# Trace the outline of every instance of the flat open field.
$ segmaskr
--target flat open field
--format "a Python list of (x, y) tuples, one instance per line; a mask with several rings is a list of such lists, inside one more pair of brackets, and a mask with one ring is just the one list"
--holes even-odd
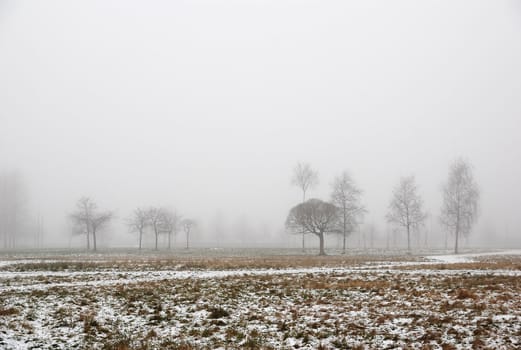
[(354, 253), (321, 257), (288, 251), (199, 251), (187, 253), (180, 251), (166, 254), (125, 252), (96, 254), (53, 252), (43, 254), (15, 253), (0, 255), (0, 349), (232, 349), (239, 348), (262, 349), (383, 349), (402, 348), (425, 349), (516, 349), (521, 347), (521, 251), (482, 253), (454, 256), (446, 255), (368, 254)]

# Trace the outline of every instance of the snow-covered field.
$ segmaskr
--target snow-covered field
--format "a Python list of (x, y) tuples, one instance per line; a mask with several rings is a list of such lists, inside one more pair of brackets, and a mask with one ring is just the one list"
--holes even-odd
[(512, 349), (521, 348), (521, 251), (477, 252), (461, 255), (339, 255), (323, 257), (296, 255), (242, 254), (205, 256), (199, 255), (53, 254), (37, 256), (22, 254), (0, 256), (0, 349), (166, 349), (233, 348), (270, 349), (320, 348), (324, 349), (371, 348), (459, 349), (476, 348)]

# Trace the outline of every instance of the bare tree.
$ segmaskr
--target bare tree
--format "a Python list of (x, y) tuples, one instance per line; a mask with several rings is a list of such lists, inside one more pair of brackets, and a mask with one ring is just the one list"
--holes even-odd
[(0, 173), (0, 235), (3, 239), (4, 248), (15, 248), (16, 244), (16, 239), (19, 235), (21, 226), (26, 213), (25, 200), (25, 192), (23, 184), (22, 177), (19, 172), (14, 171), (12, 172), (4, 172)]
[(340, 176), (336, 177), (332, 185), (331, 201), (339, 208), (342, 225), (343, 247), (343, 255), (346, 251), (346, 237), (353, 232), (359, 224), (360, 218), (366, 213), (366, 209), (361, 203), (362, 190), (359, 189), (354, 182), (347, 171), (344, 171)]
[(97, 240), (96, 236), (97, 232), (101, 230), (106, 227), (113, 217), (113, 213), (109, 211), (103, 211), (105, 212), (98, 213), (94, 213), (93, 217), (91, 219), (91, 226), (93, 241), (93, 248), (95, 252), (97, 249)]
[(183, 227), (183, 229), (186, 235), (186, 249), (189, 249), (189, 237), (192, 230), (196, 224), (196, 223), (194, 220), (190, 219), (183, 219), (181, 223)]
[(319, 255), (325, 255), (324, 246), (324, 233), (337, 233), (340, 231), (339, 226), (340, 225), (338, 208), (333, 204), (317, 199), (311, 199), (296, 206), (291, 209), (286, 220), (286, 228), (292, 231), (299, 232), (303, 230), (306, 233), (311, 233), (315, 235), (319, 238), (320, 246)]
[[(302, 203), (306, 202), (306, 192), (310, 189), (314, 187), (318, 184), (318, 173), (312, 169), (308, 163), (303, 163), (299, 162), (295, 167), (293, 173), (292, 184), (298, 187), (302, 190)], [(305, 250), (305, 230), (303, 229), (301, 230), (302, 236), (302, 249)]]
[(70, 218), (73, 222), (76, 227), (78, 233), (86, 235), (86, 242), (87, 250), (90, 250), (91, 221), (91, 219), (97, 207), (95, 203), (88, 197), (81, 197), (76, 204), (76, 211), (70, 214)]
[(44, 221), (43, 217), (39, 212), (36, 218), (35, 237), (35, 248), (40, 249), (42, 245), (43, 241), (44, 231)]
[(164, 211), (162, 208), (152, 207), (147, 210), (147, 219), (150, 225), (153, 229), (153, 230), (155, 237), (155, 250), (158, 250), (158, 238), (160, 233), (162, 233), (162, 228), (164, 217)]
[(221, 247), (226, 239), (226, 233), (228, 232), (227, 227), (228, 227), (227, 223), (226, 218), (221, 210), (218, 210), (211, 221), (211, 227), (213, 227), (214, 235), (217, 247)]
[(448, 180), (443, 189), (443, 201), (440, 218), (441, 223), (447, 230), (455, 235), (455, 253), (458, 253), (459, 235), (468, 236), (478, 216), (478, 205), (480, 194), (479, 189), (474, 179), (471, 165), (462, 159), (457, 159), (450, 167)]
[(127, 219), (127, 224), (129, 228), (130, 232), (138, 233), (139, 245), (139, 250), (143, 249), (142, 248), (142, 238), (145, 230), (149, 223), (148, 219), (147, 210), (140, 208), (136, 208), (133, 213), (131, 217)]
[(176, 236), (177, 234), (181, 219), (181, 215), (178, 214), (176, 210), (171, 211), (164, 209), (163, 212), (163, 219), (161, 223), (161, 227), (162, 231), (168, 235), (168, 249), (171, 250), (171, 241), (172, 235)]
[(92, 234), (93, 244), (93, 250), (97, 251), (97, 244), (96, 233), (107, 225), (113, 217), (113, 213), (109, 211), (99, 212), (97, 210), (97, 206), (94, 201), (87, 197), (81, 197), (76, 204), (77, 210), (69, 216), (79, 230), (80, 233), (86, 234), (87, 249), (90, 249), (90, 237)]
[(410, 239), (411, 230), (419, 228), (424, 222), (427, 216), (422, 210), (423, 202), (421, 198), (418, 194), (414, 176), (400, 178), (400, 183), (395, 187), (389, 207), (389, 211), (386, 217), (387, 221), (402, 227), (406, 229), (407, 236), (408, 250), (409, 252), (411, 250)]

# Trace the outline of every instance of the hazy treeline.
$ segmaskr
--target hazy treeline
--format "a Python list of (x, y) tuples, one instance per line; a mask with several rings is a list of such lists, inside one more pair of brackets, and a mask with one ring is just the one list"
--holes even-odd
[[(306, 191), (318, 184), (318, 172), (312, 169), (308, 163), (298, 163), (294, 170), (292, 183), (300, 188), (303, 194), (302, 202), (291, 209), (286, 220), (286, 228), (294, 233), (302, 234), (302, 249), (306, 248), (304, 238), (307, 233), (317, 236), (319, 240), (319, 254), (324, 256), (324, 237), (325, 233), (341, 234), (343, 238), (343, 254), (346, 250), (346, 238), (357, 229), (367, 211), (361, 200), (362, 192), (346, 170), (331, 183), (331, 194), (329, 202), (314, 198), (306, 201)], [(454, 252), (458, 253), (459, 242), (462, 236), (469, 235), (478, 217), (478, 205), (480, 194), (470, 163), (461, 158), (456, 160), (450, 165), (447, 179), (442, 189), (443, 200), (438, 219), (445, 232), (455, 237)], [(407, 236), (407, 249), (411, 252), (411, 235), (416, 234), (422, 229), (429, 214), (424, 210), (423, 199), (420, 193), (414, 175), (401, 178), (393, 190), (386, 217), (388, 223), (405, 232)]]
[[(142, 207), (138, 207), (124, 220), (129, 232), (138, 234), (139, 250), (143, 249), (143, 236), (149, 232), (153, 234), (155, 243), (154, 247), (155, 251), (159, 249), (159, 237), (165, 235), (168, 237), (168, 249), (172, 249), (172, 241), (181, 229), (186, 237), (186, 249), (189, 249), (189, 242), (190, 234), (196, 225), (196, 221), (189, 218), (183, 218), (176, 210), (172, 210), (162, 207), (155, 207), (151, 206), (146, 208)], [(92, 249), (97, 251), (97, 234), (105, 230), (115, 217), (114, 212), (107, 210), (100, 210), (94, 200), (88, 197), (81, 197), (76, 204), (76, 210), (69, 217), (73, 223), (74, 233), (85, 235), (87, 250)]]
[[(71, 218), (82, 195), (96, 202), (100, 213), (110, 211), (113, 217), (95, 232), (97, 248), (139, 248), (139, 234), (128, 229), (127, 221), (136, 209), (174, 208), (198, 222), (189, 235), (190, 248), (318, 248), (318, 237), (301, 229), (291, 235), (284, 222), (292, 208), (313, 198), (335, 205), (331, 183), (347, 169), (360, 193), (360, 203), (364, 209), (352, 225), (349, 206), (340, 212), (342, 233), (326, 234), (325, 249), (412, 249), (456, 247), (455, 226), (462, 247), (521, 247), (521, 183), (521, 89), (520, 1), (415, 2), (361, 1), (279, 1), (201, 2), (197, 1), (123, 2), (121, 7), (105, 1), (46, 1), (0, 1), (0, 172), (4, 178), (19, 169), (20, 207), (6, 194), (1, 194), (2, 210), (0, 248), (94, 248), (93, 223), (77, 225)], [(462, 154), (474, 163), (476, 180), (482, 189), (479, 221), (470, 220), (479, 211), (471, 210), (460, 220), (440, 216), (457, 212), (454, 205), (443, 206), (450, 161)], [(391, 199), (410, 192), (414, 187), (422, 209), (407, 218), (389, 210)], [(158, 225), (157, 249), (178, 248), (187, 247), (183, 226), (170, 236)], [(302, 183), (291, 184), (294, 166), (300, 160), (309, 162), (318, 173)], [(156, 233), (149, 223), (141, 236), (141, 249), (155, 249)], [(4, 179), (4, 193), (17, 187)]]
[[(470, 234), (478, 216), (479, 189), (474, 179), (471, 164), (459, 158), (449, 168), (448, 176), (442, 189), (443, 202), (439, 213), (428, 213), (424, 208), (423, 198), (414, 176), (402, 177), (391, 191), (388, 212), (384, 219), (393, 229), (393, 242), (397, 242), (395, 232), (405, 232), (407, 241), (407, 247), (410, 251), (413, 238), (419, 241), (420, 232), (426, 229), (426, 220), (434, 218), (444, 230), (442, 234), (454, 236), (454, 249), (457, 253), (460, 239)], [(297, 163), (290, 182), (302, 192), (302, 201), (290, 210), (285, 224), (286, 232), (302, 235), (302, 250), (306, 248), (305, 237), (309, 234), (317, 235), (320, 245), (320, 252), (324, 253), (325, 244), (324, 235), (333, 233), (341, 237), (336, 246), (346, 252), (348, 238), (356, 232), (361, 233), (361, 226), (368, 211), (363, 199), (364, 192), (346, 170), (341, 173), (330, 182), (330, 198), (324, 200), (307, 198), (309, 193), (319, 182), (319, 173), (306, 163)], [(110, 236), (111, 223), (118, 221), (124, 224), (128, 233), (137, 236), (137, 246), (140, 251), (144, 246), (144, 237), (152, 237), (155, 251), (163, 248), (172, 249), (177, 236), (182, 233), (184, 237), (183, 247), (189, 248), (191, 235), (200, 224), (192, 218), (183, 217), (178, 210), (154, 206), (138, 206), (132, 212), (116, 216), (115, 210), (101, 210), (93, 198), (81, 197), (65, 216), (72, 224), (72, 235), (84, 235), (86, 248), (96, 250), (98, 246), (99, 235)], [(0, 233), (4, 248), (13, 249), (17, 247), (17, 238), (28, 236), (35, 240), (37, 248), (41, 244), (42, 236), (41, 218), (30, 215), (26, 207), (27, 195), (20, 173), (4, 171), (0, 175)], [(232, 239), (243, 241), (255, 231), (254, 235), (269, 236), (267, 225), (255, 230), (245, 217), (241, 217), (232, 227), (225, 225), (223, 216), (217, 215), (207, 228), (216, 242), (230, 235), (228, 231), (233, 230)], [(373, 245), (376, 234), (375, 225), (369, 224), (362, 238), (364, 247)], [(390, 247), (390, 236), (388, 231), (386, 239), (386, 248)], [(37, 223), (28, 225), (29, 221)]]

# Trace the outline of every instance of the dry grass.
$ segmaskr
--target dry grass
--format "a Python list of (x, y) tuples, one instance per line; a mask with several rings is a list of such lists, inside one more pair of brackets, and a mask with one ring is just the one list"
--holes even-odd
[(234, 349), (353, 348), (383, 348), (389, 341), (394, 347), (421, 349), (452, 348), (456, 344), (464, 348), (517, 347), (513, 342), (521, 337), (521, 282), (519, 278), (502, 274), (482, 272), (480, 266), (501, 266), (500, 270), (512, 270), (507, 266), (516, 266), (517, 259), (499, 259), (473, 264), (480, 273), (453, 271), (449, 274), (431, 273), (425, 265), (421, 265), (421, 271), (355, 270), (330, 270), (326, 272), (269, 274), (242, 274), (216, 278), (170, 278), (109, 284), (60, 286), (64, 282), (114, 278), (129, 271), (149, 271), (165, 269), (273, 269), (293, 267), (352, 267), (372, 262), (369, 257), (328, 256), (324, 257), (289, 256), (251, 257), (174, 257), (151, 259), (98, 261), (92, 265), (68, 261), (64, 270), (58, 270), (60, 262), (33, 264), (28, 268), (38, 271), (48, 268), (52, 271), (66, 271), (103, 266), (107, 271), (119, 267), (113, 274), (83, 276), (76, 274), (55, 276), (51, 274), (42, 279), (34, 274), (10, 280), (11, 285), (23, 285), (35, 282), (53, 286), (32, 290), (5, 289), (0, 296), (3, 304), (13, 307), (0, 309), (0, 331), (9, 332), (11, 337), (27, 337), (35, 348), (45, 348), (45, 343), (35, 343), (29, 335), (37, 324), (42, 326), (53, 341), (63, 340), (63, 348), (98, 349), (195, 349), (218, 348)]
[(0, 316), (7, 316), (16, 315), (20, 313), (21, 312), (17, 309), (13, 307), (9, 307), (7, 308), (0, 308)]
[(210, 269), (223, 270), (246, 269), (270, 269), (324, 267), (344, 267), (357, 266), (367, 263), (378, 263), (402, 261), (420, 261), (422, 258), (411, 256), (382, 256), (360, 255), (355, 256), (337, 255), (326, 256), (304, 255), (281, 255), (248, 257), (232, 256), (207, 257), (201, 256), (175, 256), (151, 255), (142, 257), (135, 257), (123, 259), (107, 256), (94, 261), (88, 260), (72, 260), (61, 257), (54, 257), (39, 261), (15, 263), (2, 268), (6, 271), (22, 272), (37, 271), (104, 271), (108, 270), (131, 271), (138, 269), (143, 271), (178, 270), (206, 270)]

